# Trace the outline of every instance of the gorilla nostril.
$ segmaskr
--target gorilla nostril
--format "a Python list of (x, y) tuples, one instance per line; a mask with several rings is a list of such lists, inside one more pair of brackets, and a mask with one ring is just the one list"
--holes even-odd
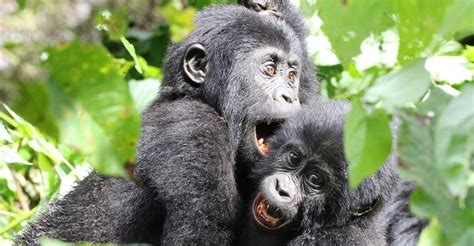
[(274, 91), (273, 95), (272, 95), (274, 100), (285, 104), (293, 104), (297, 102), (298, 101), (297, 96), (298, 95), (293, 95), (292, 91), (290, 91), (286, 88), (279, 88)]
[(281, 188), (280, 184), (278, 179), (276, 179), (275, 186), (275, 188), (278, 193), (281, 197), (286, 197), (290, 198), (290, 194), (288, 192)]
[(282, 98), (285, 99), (283, 100), (289, 103), (292, 103), (293, 102), (292, 98), (285, 94), (282, 94)]

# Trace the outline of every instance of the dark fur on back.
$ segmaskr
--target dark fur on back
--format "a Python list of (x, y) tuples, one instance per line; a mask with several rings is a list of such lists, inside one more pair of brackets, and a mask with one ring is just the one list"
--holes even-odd
[(409, 197), (415, 187), (415, 183), (408, 181), (404, 181), (399, 184), (397, 193), (393, 201), (385, 213), (384, 217), (388, 226), (387, 240), (389, 245), (402, 246), (416, 246), (418, 242), (421, 231), (428, 225), (428, 221), (425, 219), (414, 215), (410, 212), (409, 203)]

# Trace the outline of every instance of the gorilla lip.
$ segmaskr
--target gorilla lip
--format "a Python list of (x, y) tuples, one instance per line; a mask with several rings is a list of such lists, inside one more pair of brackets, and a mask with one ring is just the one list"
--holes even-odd
[(270, 147), (267, 141), (266, 140), (270, 137), (275, 134), (277, 130), (281, 127), (283, 121), (279, 120), (280, 121), (272, 121), (274, 122), (269, 121), (257, 124), (255, 127), (254, 131), (255, 139), (255, 143), (260, 153), (264, 156), (268, 156), (269, 147)]
[(284, 216), (279, 213), (276, 208), (272, 207), (263, 197), (261, 192), (256, 197), (253, 204), (252, 210), (255, 220), (262, 226), (268, 229), (278, 229), (284, 226), (288, 222), (284, 220)]

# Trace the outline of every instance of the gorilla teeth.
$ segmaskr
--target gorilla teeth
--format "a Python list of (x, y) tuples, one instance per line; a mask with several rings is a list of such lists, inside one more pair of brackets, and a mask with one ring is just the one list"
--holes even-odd
[(274, 229), (278, 228), (284, 224), (283, 222), (282, 216), (278, 213), (276, 209), (269, 205), (263, 198), (261, 194), (258, 194), (255, 200), (254, 210), (254, 214), (255, 218), (260, 224), (269, 229)]
[(267, 155), (269, 150), (269, 147), (267, 143), (266, 144), (264, 138), (260, 138), (257, 142), (257, 146), (260, 151), (265, 155)]

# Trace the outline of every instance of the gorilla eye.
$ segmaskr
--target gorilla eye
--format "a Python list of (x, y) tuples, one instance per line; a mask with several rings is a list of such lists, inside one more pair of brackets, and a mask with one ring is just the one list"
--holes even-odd
[(321, 178), (316, 174), (312, 174), (307, 178), (309, 186), (314, 189), (319, 190), (320, 190), (323, 184), (324, 180)]
[(290, 151), (288, 154), (288, 162), (292, 164), (293, 166), (297, 166), (301, 161), (301, 154), (296, 151)]
[(290, 71), (288, 75), (288, 79), (290, 82), (294, 82), (296, 79), (296, 72), (294, 71)]
[(267, 64), (265, 67), (265, 73), (270, 76), (274, 76), (276, 73), (276, 68), (275, 64), (271, 63), (272, 64)]

